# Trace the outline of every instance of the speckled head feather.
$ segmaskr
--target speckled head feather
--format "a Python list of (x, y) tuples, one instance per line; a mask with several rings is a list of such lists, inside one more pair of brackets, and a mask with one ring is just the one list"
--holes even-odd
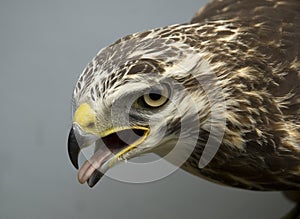
[[(157, 119), (157, 131), (151, 131), (144, 144), (140, 144), (134, 149), (123, 154), (123, 158), (135, 157), (146, 151), (157, 151), (158, 146), (163, 151), (162, 141), (168, 149), (175, 141), (182, 119), (191, 120), (197, 119), (199, 126), (194, 128), (199, 130), (197, 142), (191, 155), (181, 167), (191, 173), (225, 185), (258, 190), (274, 190), (299, 189), (300, 185), (300, 2), (296, 0), (257, 0), (251, 1), (215, 0), (199, 11), (190, 23), (165, 27), (134, 34), (124, 37), (105, 49), (101, 50), (84, 71), (77, 82), (73, 95), (76, 111), (83, 103), (88, 103), (95, 115), (96, 120), (94, 125), (99, 133), (112, 128), (112, 118), (105, 113), (118, 101), (125, 110), (128, 96), (138, 99), (144, 91), (165, 81), (172, 81), (172, 86), (180, 86), (187, 90), (196, 104), (195, 110), (191, 112), (187, 98), (175, 90), (173, 94), (174, 102), (186, 109), (182, 115), (177, 115), (175, 109), (167, 103), (160, 110), (141, 110), (129, 115), (131, 124), (144, 127), (150, 117), (156, 118), (157, 114), (163, 115), (164, 121)], [(210, 104), (201, 84), (208, 84), (212, 92), (218, 88), (222, 90), (227, 111), (218, 112), (226, 118), (226, 125), (220, 147), (214, 158), (205, 168), (199, 168), (199, 161), (209, 136), (211, 125), (220, 126), (210, 122), (211, 108), (215, 103)], [(166, 134), (160, 144), (155, 143), (155, 133), (159, 133), (160, 124), (167, 124)], [(211, 73), (218, 80), (211, 80)]]

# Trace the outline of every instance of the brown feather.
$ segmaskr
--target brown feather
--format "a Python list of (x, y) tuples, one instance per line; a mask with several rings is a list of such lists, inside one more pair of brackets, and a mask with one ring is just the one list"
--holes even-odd
[[(279, 190), (300, 188), (300, 1), (294, 0), (277, 1), (273, 0), (242, 0), (238, 1), (230, 0), (214, 0), (198, 12), (190, 23), (200, 23), (204, 25), (218, 21), (224, 21), (239, 29), (238, 38), (234, 41), (227, 41), (222, 39), (233, 34), (231, 31), (219, 32), (213, 29), (207, 31), (216, 32), (214, 42), (206, 48), (212, 53), (216, 54), (212, 60), (211, 64), (226, 60), (230, 71), (231, 83), (232, 93), (232, 98), (237, 100), (239, 112), (232, 108), (228, 108), (240, 122), (247, 125), (239, 127), (233, 122), (227, 119), (227, 127), (234, 133), (239, 133), (244, 142), (244, 151), (235, 151), (223, 142), (215, 159), (205, 168), (201, 170), (200, 174), (224, 184), (245, 188), (259, 190)], [(197, 175), (200, 173), (191, 170), (190, 166), (196, 167), (201, 152), (198, 152), (195, 159), (191, 158), (183, 168)], [(236, 137), (227, 133), (224, 138), (233, 143)], [(249, 113), (255, 111), (256, 115)]]

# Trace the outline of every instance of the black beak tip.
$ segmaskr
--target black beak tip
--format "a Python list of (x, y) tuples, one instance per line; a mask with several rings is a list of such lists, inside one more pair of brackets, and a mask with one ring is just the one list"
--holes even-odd
[(104, 174), (97, 170), (94, 171), (94, 172), (88, 180), (87, 182), (89, 187), (91, 188), (95, 186), (102, 177)]
[(68, 138), (68, 154), (72, 164), (77, 169), (79, 168), (78, 161), (79, 154), (80, 152), (80, 148), (76, 139), (73, 128), (71, 128)]

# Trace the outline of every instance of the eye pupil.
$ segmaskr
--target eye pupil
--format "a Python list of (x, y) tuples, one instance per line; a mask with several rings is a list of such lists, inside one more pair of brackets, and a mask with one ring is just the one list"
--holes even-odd
[(150, 99), (154, 100), (155, 101), (156, 101), (162, 98), (162, 95), (158, 93), (150, 93), (149, 95)]

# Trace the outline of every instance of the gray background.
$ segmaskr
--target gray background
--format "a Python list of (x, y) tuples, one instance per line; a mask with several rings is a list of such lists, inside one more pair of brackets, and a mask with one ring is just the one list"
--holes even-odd
[(278, 218), (291, 208), (292, 204), (285, 200), (280, 193), (265, 193), (245, 191), (219, 186), (194, 177), (180, 170), (162, 180), (146, 184), (131, 184), (119, 182), (106, 177), (92, 190), (85, 185), (80, 185), (76, 179), (76, 171), (71, 165), (66, 152), (66, 140), (71, 121), (71, 93), (78, 76), (89, 61), (100, 49), (124, 35), (138, 31), (170, 24), (186, 22), (206, 1), (192, 0), (188, 1), (176, 0), (155, 1), (143, 0), (112, 1), (44, 0), (0, 0), (0, 71), (0, 130), (1, 145), (0, 150), (0, 219), (87, 218), (123, 219), (158, 218)]

